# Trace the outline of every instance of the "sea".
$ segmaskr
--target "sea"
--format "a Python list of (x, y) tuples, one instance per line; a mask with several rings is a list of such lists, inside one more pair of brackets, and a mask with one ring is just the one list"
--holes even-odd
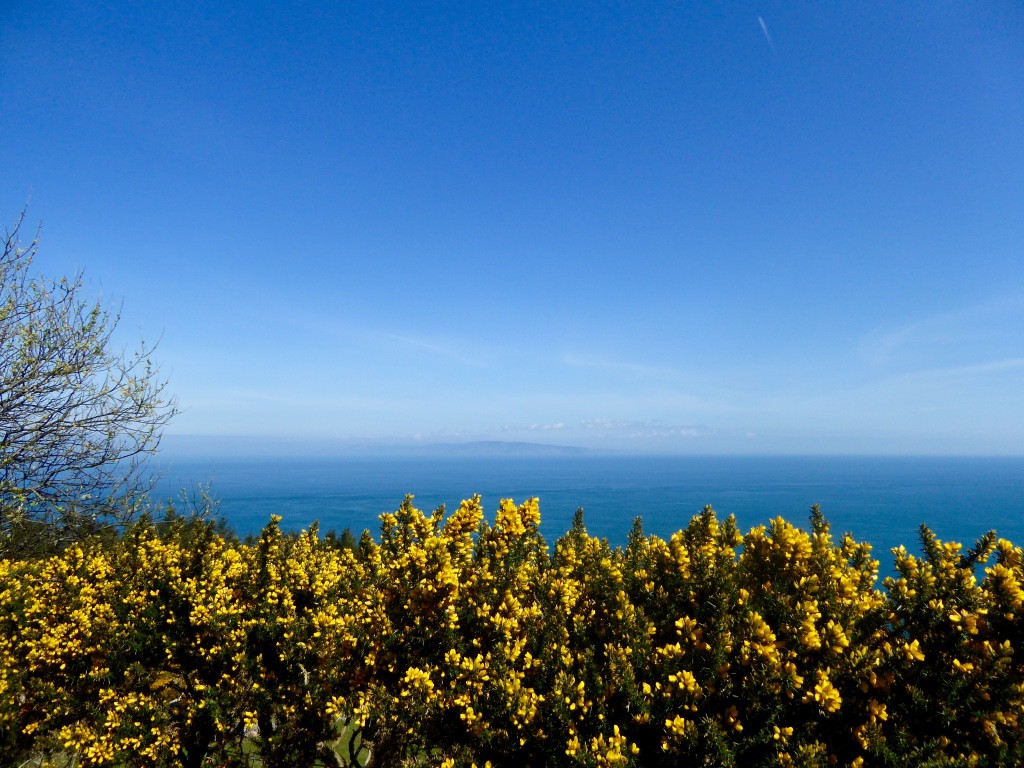
[(1024, 458), (937, 457), (892, 457), (517, 455), (424, 455), (326, 458), (252, 458), (198, 457), (161, 459), (157, 497), (176, 500), (206, 487), (218, 504), (218, 512), (239, 536), (258, 533), (273, 514), (283, 517), (282, 527), (298, 531), (319, 520), (320, 532), (350, 530), (357, 536), (365, 529), (377, 535), (380, 514), (396, 510), (406, 495), (412, 495), (415, 506), (429, 512), (443, 504), (450, 510), (474, 494), (480, 494), (490, 521), (501, 499), (540, 498), (541, 532), (550, 545), (569, 528), (576, 510), (582, 507), (588, 533), (623, 546), (635, 518), (641, 517), (646, 532), (668, 538), (709, 504), (720, 517), (734, 514), (742, 532), (779, 516), (807, 528), (811, 505), (819, 504), (837, 538), (848, 530), (857, 540), (870, 542), (883, 574), (891, 572), (891, 549), (902, 544), (912, 551), (920, 551), (919, 526), (926, 523), (940, 539), (960, 542), (967, 547), (990, 529), (1019, 546), (1024, 545)]

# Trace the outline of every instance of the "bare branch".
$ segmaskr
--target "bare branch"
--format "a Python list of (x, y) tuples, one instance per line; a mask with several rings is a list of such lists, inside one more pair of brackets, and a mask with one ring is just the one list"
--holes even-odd
[(32, 274), (30, 268), (38, 249), (38, 237), (23, 247), (18, 236), (26, 215), (23, 211), (13, 229), (4, 235), (0, 267), (0, 556), (13, 549), (50, 548), (85, 531), (126, 523), (135, 513), (140, 496), (148, 490), (142, 459), (156, 450), (164, 426), (176, 412), (175, 403), (165, 396), (166, 382), (160, 380), (144, 343), (134, 352), (111, 350), (111, 337), (120, 319), (120, 310), (113, 312), (83, 297), (83, 278), (80, 272), (56, 281)]

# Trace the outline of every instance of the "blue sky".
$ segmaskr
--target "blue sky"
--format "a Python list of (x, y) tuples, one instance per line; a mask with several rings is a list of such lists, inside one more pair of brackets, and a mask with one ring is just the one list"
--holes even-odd
[(1, 210), (11, 224), (27, 201), (29, 220), (44, 224), (39, 266), (51, 275), (82, 267), (94, 292), (124, 306), (119, 343), (160, 340), (156, 356), (183, 410), (167, 432), (181, 444), (191, 435), (389, 441), (524, 440), (632, 451), (696, 453), (1024, 453), (1024, 6), (1014, 3), (437, 3), (61, 3), (13, 1), (0, 5)]

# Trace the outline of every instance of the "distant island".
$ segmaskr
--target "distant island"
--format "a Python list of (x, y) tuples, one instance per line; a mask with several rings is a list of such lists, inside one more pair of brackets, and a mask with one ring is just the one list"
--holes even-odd
[[(594, 450), (582, 447), (525, 442), (489, 441), (474, 441), (470, 442), (442, 442), (411, 446), (408, 450), (417, 454), (465, 456), (502, 456), (506, 455), (515, 456), (552, 455), (564, 456), (577, 455), (591, 455), (596, 453)], [(403, 448), (395, 448), (400, 452)]]

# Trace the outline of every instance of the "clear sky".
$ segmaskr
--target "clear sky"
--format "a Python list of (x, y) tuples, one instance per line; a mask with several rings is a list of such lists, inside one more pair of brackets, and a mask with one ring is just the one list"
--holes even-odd
[(182, 409), (169, 434), (426, 441), (521, 440), (632, 451), (1024, 454), (1024, 4), (1008, 2), (479, 3), (93, 3), (8, 0), (0, 5), (0, 212), (9, 227), (27, 202), (29, 221), (44, 225), (38, 267), (53, 275), (82, 267), (92, 290), (124, 308), (119, 343), (160, 340), (156, 356)]

